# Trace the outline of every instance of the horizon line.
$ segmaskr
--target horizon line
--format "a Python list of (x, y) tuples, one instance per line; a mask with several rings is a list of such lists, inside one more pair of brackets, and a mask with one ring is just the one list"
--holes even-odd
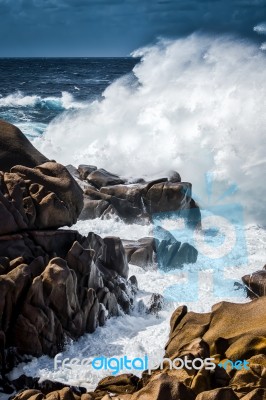
[(52, 58), (56, 59), (61, 58), (81, 58), (85, 59), (94, 58), (104, 58), (108, 59), (117, 58), (139, 58), (141, 57), (125, 56), (0, 56), (0, 59), (26, 59), (24, 58), (30, 59), (28, 58), (35, 59), (45, 59)]

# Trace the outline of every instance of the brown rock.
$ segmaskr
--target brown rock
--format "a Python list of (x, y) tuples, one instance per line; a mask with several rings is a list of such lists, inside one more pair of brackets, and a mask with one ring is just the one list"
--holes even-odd
[(263, 270), (255, 272), (255, 273), (249, 275), (245, 275), (242, 279), (247, 288), (248, 293), (251, 298), (261, 297), (262, 296), (266, 296), (266, 271), (264, 268)]
[(119, 315), (120, 306), (125, 312), (129, 312), (136, 290), (136, 281), (126, 281), (128, 273), (128, 266), (122, 244), (121, 239), (109, 237), (105, 240), (92, 233), (87, 237), (83, 237), (77, 232), (69, 230), (60, 230), (56, 231), (31, 231), (26, 233), (4, 236), (0, 236), (0, 258), (5, 270), (0, 278), (0, 365), (5, 366), (5, 350), (14, 346), (19, 354), (31, 354), (35, 356), (46, 354), (52, 356), (61, 351), (68, 336), (74, 340), (86, 332), (93, 332), (98, 326), (105, 323), (107, 312), (109, 317)]
[(11, 173), (4, 173), (0, 172), (0, 212), (1, 218), (0, 235), (12, 233), (28, 229), (38, 229), (59, 227), (75, 223), (83, 207), (83, 197), (82, 190), (68, 172), (65, 167), (54, 162), (49, 162), (34, 168), (19, 166), (13, 167)]
[(78, 170), (80, 177), (81, 180), (85, 180), (88, 176), (92, 172), (97, 170), (97, 167), (92, 165), (85, 165), (83, 164), (78, 166)]
[(265, 400), (266, 398), (266, 389), (256, 389), (254, 390), (248, 394), (246, 396), (242, 397), (242, 400)]
[(131, 394), (137, 391), (138, 386), (139, 382), (139, 378), (131, 374), (120, 374), (122, 375), (115, 376), (111, 376), (103, 379), (99, 382), (97, 387), (95, 391), (96, 395), (98, 392), (103, 393), (107, 393), (122, 394), (124, 393)]
[(108, 236), (103, 239), (104, 243), (107, 247), (107, 251), (105, 255), (104, 262), (105, 265), (109, 268), (113, 270), (118, 274), (126, 279), (128, 278), (128, 264), (124, 248), (122, 242), (120, 238)]
[(42, 400), (46, 397), (38, 390), (31, 389), (27, 390), (26, 390), (19, 394), (15, 396), (14, 400)]
[(83, 207), (83, 194), (81, 189), (64, 166), (61, 165), (54, 162), (48, 162), (32, 169), (26, 167), (18, 166), (12, 168), (12, 172), (16, 173), (25, 180), (33, 182), (29, 188), (30, 194), (37, 204), (37, 222), (39, 228), (58, 227), (66, 225), (71, 225), (75, 223)]
[(227, 387), (229, 388), (223, 388), (215, 389), (210, 391), (204, 392), (200, 394), (196, 397), (196, 400), (236, 400), (240, 399), (238, 397), (232, 389), (232, 388)]
[(118, 176), (107, 171), (103, 169), (99, 169), (92, 171), (86, 178), (89, 183), (91, 183), (98, 188), (99, 188), (112, 185), (116, 185), (125, 183), (125, 181)]
[(125, 240), (124, 239), (123, 243), (127, 257), (128, 262), (141, 267), (146, 267), (151, 264), (155, 261), (156, 243), (154, 238), (148, 237), (147, 238), (143, 238), (135, 241)]
[(48, 161), (48, 159), (44, 156), (37, 150), (34, 147), (22, 132), (18, 128), (11, 124), (7, 122), (0, 120), (0, 170), (2, 171), (9, 172), (12, 167), (16, 165), (22, 165), (31, 168), (33, 168)]
[(136, 393), (132, 395), (131, 400), (191, 400), (195, 400), (195, 395), (192, 390), (165, 373), (158, 375), (153, 379), (142, 389)]

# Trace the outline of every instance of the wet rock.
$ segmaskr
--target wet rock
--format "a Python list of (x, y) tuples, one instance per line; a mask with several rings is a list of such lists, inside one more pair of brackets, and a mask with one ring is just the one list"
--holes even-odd
[(152, 264), (155, 260), (156, 243), (154, 238), (146, 237), (148, 238), (142, 238), (138, 240), (134, 241), (124, 240), (123, 243), (125, 250), (128, 262), (135, 265), (142, 267), (146, 267)]
[(247, 289), (248, 295), (252, 298), (260, 297), (262, 296), (266, 296), (266, 266), (264, 266), (264, 270), (258, 271), (249, 275), (245, 275), (242, 279), (242, 280), (245, 285)]
[(158, 315), (159, 311), (163, 310), (164, 300), (163, 296), (157, 293), (153, 293), (149, 302), (149, 303), (147, 311), (148, 314), (153, 314)]
[(105, 245), (107, 250), (104, 256), (103, 260), (105, 265), (109, 268), (115, 271), (119, 275), (127, 279), (128, 275), (128, 263), (126, 257), (125, 250), (123, 246), (122, 242), (120, 238), (108, 236), (103, 239)]
[[(153, 371), (150, 376), (145, 370), (140, 379), (132, 375), (127, 374), (107, 377), (100, 381), (95, 391), (87, 394), (76, 395), (75, 399), (81, 400), (86, 399), (101, 400), (105, 399), (126, 400), (226, 400), (265, 400), (265, 373), (266, 357), (264, 353), (266, 332), (265, 315), (266, 296), (248, 303), (240, 304), (222, 302), (214, 306), (210, 313), (203, 314), (192, 312), (188, 312), (185, 306), (179, 307), (172, 316), (170, 323), (171, 328), (168, 342), (165, 349), (165, 357), (172, 360), (187, 357), (191, 362), (196, 358), (204, 359), (215, 356), (216, 362), (227, 360), (248, 360), (250, 369), (228, 371), (218, 366), (212, 371), (204, 369), (169, 369), (169, 362), (164, 363), (162, 370), (158, 369)], [(70, 395), (74, 395), (73, 390), (66, 388), (49, 394), (53, 396), (60, 394), (60, 399), (68, 400)], [(25, 391), (16, 397), (16, 400), (24, 398), (37, 399), (26, 396), (33, 396), (41, 392), (33, 392)], [(103, 298), (109, 292), (103, 289), (99, 298)]]
[(174, 183), (178, 183), (182, 181), (181, 178), (180, 174), (176, 171), (170, 171), (168, 175), (168, 181)]
[(130, 282), (133, 293), (136, 294), (138, 290), (138, 284), (137, 279), (135, 275), (134, 275), (129, 278), (129, 282)]
[(171, 212), (171, 211), (176, 212), (182, 207), (183, 209), (185, 204), (188, 208), (191, 197), (191, 184), (185, 183), (159, 182), (161, 183), (150, 184), (147, 188), (147, 192), (144, 200), (149, 214), (150, 215), (158, 213)]
[(79, 179), (80, 175), (79, 177), (79, 172), (77, 168), (70, 164), (66, 166), (65, 166), (68, 171), (74, 178)]
[(142, 238), (138, 240), (124, 240), (123, 242), (128, 262), (135, 265), (145, 268), (149, 267), (151, 265), (157, 265), (159, 269), (166, 271), (173, 269), (180, 268), (185, 264), (197, 263), (198, 251), (191, 245), (187, 243), (180, 244), (182, 242), (177, 241), (172, 234), (159, 226), (156, 226), (154, 232), (155, 238), (150, 237)]
[[(84, 237), (74, 231), (61, 231), (34, 231), (17, 235), (0, 236), (0, 256), (7, 273), (0, 276), (0, 313), (1, 317), (0, 334), (0, 355), (4, 353), (9, 347), (15, 347), (20, 354), (31, 354), (35, 356), (46, 354), (52, 356), (62, 350), (67, 338), (75, 339), (87, 332), (93, 332), (99, 325), (103, 325), (108, 317), (119, 315), (120, 311), (127, 312), (131, 310), (136, 290), (136, 282), (127, 281), (128, 271), (128, 266), (122, 244), (120, 239), (111, 237), (104, 239), (91, 233), (88, 237)], [(5, 365), (5, 359), (3, 355), (0, 364)]]
[(104, 200), (92, 200), (85, 195), (84, 198), (84, 206), (82, 211), (79, 217), (80, 220), (85, 220), (99, 218), (103, 216), (104, 212), (108, 209), (110, 203)]
[(89, 175), (93, 172), (97, 170), (97, 167), (92, 165), (82, 165), (84, 164), (78, 166), (78, 168), (79, 176), (81, 180), (86, 180), (88, 176)]
[[(159, 240), (159, 242), (163, 240), (167, 241), (169, 244), (173, 244), (177, 242), (177, 240), (169, 231), (158, 225), (155, 225), (154, 229), (153, 230), (153, 234), (155, 238)], [(180, 242), (179, 242), (180, 244), (182, 243)]]
[[(131, 183), (127, 182), (116, 175), (102, 169), (97, 169), (86, 175), (89, 170), (82, 166), (82, 177), (86, 176), (86, 181), (90, 182), (95, 188), (84, 189), (87, 201), (84, 208), (92, 210), (96, 203), (90, 207), (88, 202), (105, 201), (109, 203), (109, 207), (101, 210), (101, 215), (105, 216), (109, 213), (116, 215), (128, 223), (137, 222), (143, 222), (147, 219), (152, 220), (157, 213), (175, 213), (177, 217), (183, 217), (187, 223), (191, 228), (200, 227), (201, 217), (199, 207), (191, 197), (191, 183), (181, 182), (181, 177), (177, 172), (173, 171), (170, 173), (169, 178), (162, 178), (148, 182), (142, 180), (131, 180)], [(82, 214), (82, 218), (98, 218), (100, 213), (94, 213), (91, 211)]]
[(133, 205), (126, 199), (120, 199), (114, 196), (113, 195), (110, 199), (110, 203), (118, 216), (126, 222), (129, 223), (133, 223), (141, 217), (141, 212), (139, 208)]
[(101, 168), (93, 171), (86, 177), (87, 181), (92, 184), (96, 187), (99, 188), (112, 185), (117, 185), (125, 183), (125, 180), (121, 179), (118, 175), (113, 174)]
[(198, 251), (191, 245), (187, 243), (182, 244), (177, 241), (171, 244), (166, 240), (162, 240), (159, 244), (157, 250), (157, 260), (160, 270), (167, 271), (172, 269), (181, 268), (185, 264), (189, 264), (196, 263), (198, 254)]
[[(27, 356), (54, 355), (62, 350), (67, 341), (78, 338), (86, 332), (91, 333), (99, 326), (103, 326), (109, 317), (119, 315), (132, 309), (137, 286), (136, 278), (128, 281), (128, 265), (121, 239), (113, 237), (102, 238), (91, 232), (86, 238), (75, 231), (53, 229), (75, 223), (83, 207), (83, 192), (76, 181), (80, 178), (72, 165), (67, 168), (55, 162), (48, 161), (33, 149), (21, 132), (14, 127), (0, 122), (0, 129), (7, 129), (2, 135), (6, 141), (1, 148), (3, 160), (8, 164), (11, 159), (8, 149), (18, 148), (18, 154), (12, 154), (13, 163), (10, 171), (0, 172), (0, 362), (1, 382), (2, 390), (8, 391), (8, 381), (4, 375), (18, 363), (28, 361)], [(24, 379), (24, 385), (30, 389), (18, 395), (17, 398), (44, 398), (46, 394), (51, 398), (60, 396), (68, 400), (80, 398), (89, 399), (89, 395), (83, 395), (61, 385), (41, 387), (32, 381)], [(93, 173), (83, 166), (79, 172), (84, 175)], [(115, 178), (100, 171), (102, 180)], [(22, 378), (16, 381), (18, 389), (22, 382)], [(16, 137), (18, 142), (12, 148), (12, 142)], [(20, 165), (16, 165), (17, 160), (21, 160)], [(74, 180), (70, 172), (76, 176)], [(102, 198), (109, 196), (102, 194)]]

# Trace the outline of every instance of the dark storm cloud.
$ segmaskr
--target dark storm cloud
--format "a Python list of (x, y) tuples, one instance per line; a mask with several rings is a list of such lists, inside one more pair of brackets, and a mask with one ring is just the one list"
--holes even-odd
[(100, 0), (0, 0), (0, 56), (50, 56), (122, 55), (129, 54), (133, 49), (151, 42), (155, 41), (157, 36), (177, 37), (191, 33), (195, 31), (221, 33), (234, 33), (241, 36), (259, 40), (258, 35), (253, 30), (253, 26), (266, 20), (265, 9), (265, 0)]

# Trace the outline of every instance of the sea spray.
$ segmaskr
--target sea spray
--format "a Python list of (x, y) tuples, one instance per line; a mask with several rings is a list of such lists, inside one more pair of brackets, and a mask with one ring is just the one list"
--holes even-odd
[(35, 145), (49, 157), (67, 164), (91, 163), (126, 176), (157, 176), (165, 173), (170, 169), (179, 171), (183, 179), (192, 182), (194, 191), (199, 197), (204, 195), (203, 183), (205, 172), (212, 171), (218, 185), (218, 195), (232, 183), (237, 183), (236, 201), (242, 202), (248, 216), (265, 224), (262, 201), (265, 196), (263, 181), (266, 161), (264, 151), (266, 140), (265, 131), (266, 121), (265, 104), (266, 54), (254, 44), (228, 37), (209, 37), (196, 34), (191, 36), (173, 41), (161, 41), (156, 45), (136, 51), (133, 56), (142, 56), (142, 61), (134, 68), (135, 80), (125, 77), (113, 83), (105, 90), (103, 101), (95, 101), (85, 109), (74, 113), (69, 111), (53, 121), (48, 127), (44, 138), (35, 140)]

